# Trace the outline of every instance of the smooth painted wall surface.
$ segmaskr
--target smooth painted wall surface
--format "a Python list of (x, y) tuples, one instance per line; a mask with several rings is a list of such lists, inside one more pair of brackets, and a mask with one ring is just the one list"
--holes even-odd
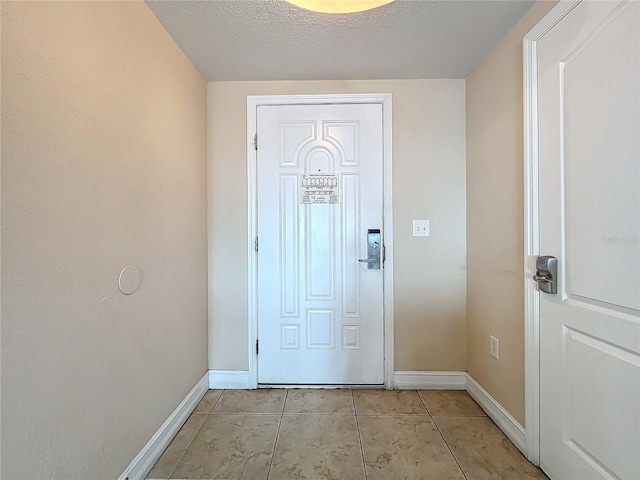
[[(209, 223), (210, 333), (209, 368), (219, 370), (248, 370), (247, 255), (247, 177), (246, 96), (265, 95), (372, 93), (393, 93), (393, 167), (395, 338), (395, 370), (466, 370), (465, 283), (465, 80), (381, 80), (376, 81), (256, 82), (214, 82), (208, 84), (209, 144), (208, 168), (209, 180)], [(431, 238), (412, 238), (412, 219), (431, 219)]]
[[(522, 39), (556, 4), (552, 1), (541, 1), (534, 5), (481, 64), (467, 77), (467, 321), (468, 325), (467, 352), (468, 372), (524, 427), (524, 181), (523, 136), (523, 84)], [(500, 340), (500, 361), (495, 360), (489, 352), (491, 334)]]
[[(2, 2), (2, 479), (116, 479), (207, 370), (206, 127), (206, 83), (143, 2)], [(118, 289), (118, 274), (126, 264), (138, 265), (143, 274), (138, 292), (126, 297)]]

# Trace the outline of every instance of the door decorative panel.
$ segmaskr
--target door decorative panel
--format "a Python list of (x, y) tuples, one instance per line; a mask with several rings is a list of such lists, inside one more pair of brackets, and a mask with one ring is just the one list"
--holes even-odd
[(298, 180), (297, 175), (283, 175), (279, 178), (281, 183), (280, 190), (281, 194), (280, 211), (280, 272), (281, 318), (299, 318), (299, 287), (298, 283), (299, 273), (299, 261), (297, 251), (299, 240), (298, 219), (299, 215), (298, 192)]
[(342, 215), (342, 235), (341, 239), (343, 256), (342, 261), (343, 267), (342, 271), (343, 275), (342, 284), (343, 288), (342, 295), (342, 313), (344, 318), (360, 318), (360, 267), (359, 262), (360, 230), (358, 211), (360, 202), (359, 185), (359, 176), (351, 174), (343, 174), (341, 179), (342, 185), (342, 201), (341, 205)]

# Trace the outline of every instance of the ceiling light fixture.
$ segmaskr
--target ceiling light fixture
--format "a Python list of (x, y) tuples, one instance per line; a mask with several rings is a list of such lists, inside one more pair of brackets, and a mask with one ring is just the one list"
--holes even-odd
[(395, 0), (285, 0), (289, 3), (308, 10), (324, 13), (350, 13), (363, 11), (379, 7), (386, 4), (390, 3)]

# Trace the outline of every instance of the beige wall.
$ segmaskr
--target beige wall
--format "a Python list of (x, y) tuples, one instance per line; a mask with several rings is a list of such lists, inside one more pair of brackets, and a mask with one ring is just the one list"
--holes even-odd
[[(482, 63), (467, 77), (467, 319), (468, 325), (467, 352), (468, 372), (517, 420), (524, 426), (524, 331), (523, 248), (524, 212), (522, 38), (556, 3), (551, 1), (542, 1), (535, 4)], [(489, 353), (490, 334), (500, 339), (500, 360), (496, 361)]]
[[(143, 2), (2, 2), (2, 479), (104, 479), (117, 477), (207, 370), (206, 175), (206, 84)], [(138, 264), (144, 276), (139, 291), (127, 297), (117, 289), (118, 274), (125, 264)]]
[[(247, 322), (247, 189), (246, 162), (246, 96), (251, 95), (339, 93), (393, 93), (393, 204), (394, 216), (395, 370), (466, 370), (465, 282), (465, 80), (384, 80), (376, 81), (260, 82), (209, 82), (209, 166), (210, 338), (209, 365), (211, 369), (244, 370), (248, 369)], [(412, 239), (412, 219), (430, 219), (432, 235), (429, 239)]]

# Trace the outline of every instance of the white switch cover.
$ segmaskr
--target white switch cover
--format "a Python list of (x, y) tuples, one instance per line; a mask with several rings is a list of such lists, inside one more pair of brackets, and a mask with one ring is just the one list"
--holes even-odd
[(413, 237), (430, 237), (430, 224), (429, 220), (413, 220)]
[(490, 336), (490, 354), (497, 360), (499, 360), (499, 339), (491, 335)]

